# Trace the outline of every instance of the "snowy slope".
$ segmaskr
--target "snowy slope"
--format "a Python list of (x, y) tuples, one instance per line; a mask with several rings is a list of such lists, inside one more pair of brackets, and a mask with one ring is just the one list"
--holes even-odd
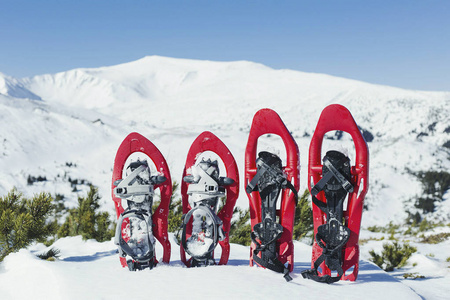
[[(363, 218), (363, 227), (386, 224), (390, 221), (402, 223), (413, 204), (412, 198), (421, 193), (421, 184), (407, 170), (450, 170), (449, 149), (443, 146), (450, 138), (450, 92), (427, 92), (406, 90), (325, 75), (286, 70), (276, 70), (251, 62), (213, 62), (150, 56), (137, 61), (115, 66), (90, 69), (79, 69), (29, 78), (17, 79), (0, 73), (0, 117), (2, 121), (0, 163), (0, 194), (4, 194), (14, 186), (27, 195), (42, 191), (65, 195), (68, 205), (75, 205), (77, 195), (84, 195), (88, 186), (70, 184), (74, 179), (95, 184), (100, 189), (104, 210), (114, 211), (109, 190), (115, 152), (125, 136), (132, 131), (137, 131), (150, 139), (161, 151), (168, 162), (173, 180), (180, 181), (186, 155), (193, 140), (204, 130), (210, 130), (225, 142), (235, 157), (243, 179), (244, 152), (253, 115), (261, 108), (268, 107), (277, 111), (297, 141), (301, 154), (301, 190), (306, 189), (307, 156), (310, 139), (322, 109), (333, 102), (345, 105), (352, 113), (359, 126), (374, 137), (370, 144), (370, 186)], [(2, 284), (31, 272), (30, 279), (38, 280), (30, 267), (18, 270), (22, 260), (59, 278), (62, 272), (71, 274), (62, 277), (63, 298), (67, 298), (66, 289), (73, 290), (81, 286), (70, 287), (72, 281), (85, 281), (87, 288), (80, 291), (88, 293), (97, 281), (106, 294), (112, 286), (119, 286), (121, 276), (135, 280), (136, 284), (143, 285), (156, 280), (161, 286), (165, 279), (190, 275), (176, 263), (178, 255), (174, 254), (176, 272), (172, 272), (172, 266), (159, 268), (162, 276), (130, 274), (118, 268), (116, 255), (111, 244), (92, 244), (92, 251), (79, 252), (86, 244), (69, 240), (67, 245), (61, 240), (62, 260), (53, 264), (36, 260), (27, 250), (11, 255), (0, 266), (0, 291), (10, 291)], [(361, 294), (377, 295), (376, 290), (394, 287), (392, 296), (411, 298), (410, 291), (395, 280), (364, 261), (361, 281), (352, 285), (352, 291), (361, 285)], [(236, 282), (235, 296), (250, 289), (242, 284), (248, 274), (262, 271), (247, 268), (248, 250), (234, 244), (232, 255), (243, 275), (236, 277), (235, 271), (194, 271), (208, 276)], [(419, 295), (428, 295), (430, 287), (442, 287), (441, 281), (449, 278), (445, 254), (436, 261), (425, 256), (430, 249), (423, 248), (415, 259), (420, 262), (417, 267), (428, 266), (427, 273), (437, 266), (441, 273), (434, 279), (420, 282)], [(296, 243), (296, 270), (307, 268), (310, 252), (302, 243)], [(432, 218), (450, 223), (450, 200), (448, 194)], [(300, 297), (303, 293), (314, 293), (316, 283), (300, 280), (298, 273), (294, 281), (302, 286), (288, 291)], [(341, 140), (326, 140), (323, 149), (345, 147), (354, 158), (354, 151), (348, 136)], [(282, 145), (279, 138), (272, 136), (261, 139), (261, 149), (277, 150)], [(93, 281), (87, 274), (98, 269), (107, 269), (109, 276), (103, 280)], [(247, 197), (242, 186), (238, 206), (248, 207)], [(45, 176), (46, 180), (27, 185), (28, 177)], [(434, 247), (433, 252), (449, 253), (448, 244)], [(362, 251), (364, 259), (368, 259), (368, 251), (376, 246), (369, 243)], [(271, 283), (264, 281), (254, 282), (256, 291)], [(75, 253), (63, 253), (70, 247), (76, 248)], [(77, 264), (67, 258), (80, 257)], [(325, 293), (334, 293), (337, 288), (331, 287)], [(268, 278), (279, 279), (277, 275), (267, 274)], [(286, 157), (282, 149), (279, 154)], [(430, 294), (437, 299), (439, 295)]]

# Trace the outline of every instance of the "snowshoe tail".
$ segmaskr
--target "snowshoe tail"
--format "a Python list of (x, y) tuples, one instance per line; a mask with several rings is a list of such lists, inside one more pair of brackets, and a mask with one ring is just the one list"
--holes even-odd
[[(303, 277), (326, 283), (331, 283), (341, 280), (348, 280), (353, 281), (357, 278), (359, 266), (359, 248), (358, 244), (364, 197), (368, 189), (368, 179), (369, 157), (368, 147), (353, 118), (349, 111), (341, 105), (334, 104), (327, 107), (323, 110), (311, 141), (309, 152), (308, 178), (311, 183), (309, 187), (313, 201), (314, 233), (315, 239), (313, 244), (312, 261), (312, 270), (307, 270), (302, 272)], [(328, 151), (324, 157), (322, 165), (322, 144), (325, 133), (334, 130), (339, 130), (349, 133), (353, 140), (356, 151), (356, 160), (353, 166), (345, 155), (337, 151)], [(337, 271), (337, 276), (331, 277), (331, 271)], [(347, 205), (344, 205), (347, 197)]]
[[(213, 242), (212, 249), (207, 250), (213, 250), (217, 243), (222, 249), (222, 253), (218, 264), (221, 265), (227, 264), (230, 252), (229, 238), (230, 224), (235, 204), (239, 194), (239, 175), (236, 162), (230, 151), (220, 139), (210, 132), (205, 131), (196, 138), (190, 148), (187, 156), (181, 184), (181, 192), (184, 218), (182, 227), (183, 233), (181, 237), (180, 254), (181, 259), (184, 264), (189, 267), (200, 266), (215, 264), (214, 255), (214, 251), (206, 251), (207, 255), (197, 255), (187, 245), (188, 240), (198, 239), (201, 241), (202, 237), (198, 237), (197, 229), (193, 231), (193, 225), (197, 226), (197, 222), (202, 221), (200, 218), (205, 218), (205, 223), (207, 217), (212, 224), (209, 228), (217, 230), (213, 237)], [(213, 169), (200, 170), (200, 172), (207, 172), (207, 176), (196, 178), (192, 174), (188, 174), (189, 169), (195, 166), (200, 155), (206, 151), (211, 151), (218, 155), (224, 164), (226, 169), (227, 177), (219, 177)], [(216, 215), (212, 208), (216, 207), (217, 203), (213, 198), (221, 197), (220, 195), (226, 196), (225, 204)], [(189, 204), (189, 196), (196, 195), (197, 204), (193, 207)], [(212, 167), (213, 162), (206, 162), (203, 165)], [(187, 259), (186, 253), (192, 257)]]
[[(128, 249), (126, 244), (134, 243), (120, 231), (127, 230), (126, 226), (133, 226), (130, 218), (135, 220), (136, 224), (142, 222), (147, 223), (150, 232), (148, 234), (160, 242), (163, 248), (163, 263), (169, 263), (171, 250), (167, 229), (168, 225), (168, 216), (170, 200), (172, 192), (172, 186), (170, 174), (167, 164), (163, 156), (156, 146), (143, 136), (134, 132), (128, 135), (120, 145), (115, 158), (111, 187), (112, 191), (112, 198), (114, 202), (118, 221), (122, 220), (122, 224), (118, 226), (119, 235), (116, 234), (116, 243), (120, 246), (124, 246), (120, 260), (123, 267), (129, 267), (130, 269), (137, 270), (144, 268), (152, 268), (157, 262), (154, 253), (153, 241), (145, 241), (146, 246), (145, 251), (138, 253), (132, 249)], [(146, 155), (152, 160), (160, 174), (146, 178), (141, 178), (140, 172), (149, 167), (142, 162), (133, 162), (128, 166), (132, 172), (127, 177), (123, 178), (123, 173), (126, 160), (134, 152), (141, 152)], [(158, 207), (153, 215), (151, 215), (151, 205), (147, 207), (152, 200), (147, 199), (153, 194), (153, 189), (160, 189), (161, 201)], [(122, 199), (127, 200), (128, 207), (125, 210), (122, 204)], [(142, 232), (148, 230), (143, 227)], [(127, 260), (128, 255), (133, 258)], [(139, 180), (139, 184), (134, 183)], [(147, 256), (151, 256), (150, 260)]]
[[(296, 202), (298, 197), (297, 192), (299, 188), (299, 153), (298, 146), (278, 114), (270, 109), (262, 109), (256, 113), (253, 119), (245, 154), (246, 191), (249, 198), (252, 233), (252, 240), (250, 256), (250, 266), (256, 263), (260, 266), (282, 273), (287, 281), (292, 279), (288, 274), (293, 271), (294, 261), (294, 255), (292, 237)], [(257, 159), (257, 146), (258, 138), (265, 134), (275, 134), (281, 137), (286, 147), (287, 159), (287, 166), (282, 166), (281, 159), (277, 156), (268, 152), (260, 152)], [(279, 210), (275, 209), (277, 201), (281, 201)], [(281, 200), (278, 199), (281, 192)]]

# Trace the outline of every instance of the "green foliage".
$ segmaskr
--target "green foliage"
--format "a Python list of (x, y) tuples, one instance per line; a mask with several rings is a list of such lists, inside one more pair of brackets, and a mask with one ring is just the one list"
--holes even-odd
[(64, 202), (65, 196), (61, 194), (56, 194), (53, 202), (55, 206), (55, 217), (58, 218), (62, 217), (67, 211), (67, 207), (66, 207)]
[(417, 273), (404, 273), (403, 275), (404, 279), (408, 279), (408, 278), (416, 280), (414, 279), (422, 279), (427, 277), (424, 277), (426, 276), (420, 275)]
[(48, 194), (43, 193), (36, 195), (31, 199), (27, 199), (15, 189), (14, 189), (4, 197), (0, 199), (0, 262), (9, 254), (29, 245), (34, 241), (43, 242), (56, 231), (57, 226), (56, 222), (48, 222), (47, 220), (54, 211), (54, 207), (52, 197)]
[(168, 225), (168, 231), (171, 232), (176, 232), (180, 227), (182, 223), (183, 212), (182, 207), (182, 202), (181, 198), (176, 199), (175, 201), (175, 196), (176, 192), (179, 187), (179, 183), (175, 181), (174, 181), (172, 185), (172, 194), (171, 201), (169, 206)]
[(296, 207), (295, 212), (295, 218), (293, 232), (293, 239), (299, 240), (309, 235), (311, 236), (311, 242), (312, 244), (312, 239), (314, 227), (313, 222), (313, 215), (311, 207), (308, 200), (310, 194), (307, 188), (303, 194), (300, 198)]
[(375, 225), (373, 226), (369, 226), (367, 229), (371, 232), (383, 232), (383, 227), (382, 227)]
[(395, 239), (394, 236), (399, 230), (400, 226), (401, 225), (395, 224), (391, 221), (390, 223), (383, 227), (374, 225), (375, 226), (369, 226), (367, 229), (372, 232), (380, 232), (390, 234), (390, 238), (388, 239)]
[(419, 232), (423, 232), (428, 230), (432, 228), (433, 228), (433, 224), (429, 222), (428, 221), (425, 217), (422, 221), (421, 223), (420, 221), (419, 228)]
[(405, 234), (416, 235), (421, 232), (424, 232), (437, 227), (445, 226), (446, 225), (441, 222), (432, 222), (427, 220), (427, 218), (424, 218), (421, 222), (417, 223), (414, 221), (410, 226), (405, 232)]
[(68, 210), (69, 215), (67, 216), (65, 221), (58, 231), (58, 238), (69, 236), (81, 235), (84, 240), (90, 239), (94, 239), (100, 242), (110, 240), (114, 235), (114, 224), (110, 221), (110, 216), (108, 212), (97, 212), (100, 206), (99, 203), (100, 197), (98, 194), (98, 189), (91, 185), (88, 193), (86, 197), (78, 197), (78, 207)]
[(175, 201), (170, 203), (169, 207), (168, 222), (168, 232), (177, 232), (180, 227), (182, 223), (183, 212), (182, 209), (182, 203), (181, 199), (179, 199)]
[(407, 215), (408, 215), (406, 219), (406, 224), (411, 226), (414, 227), (422, 221), (422, 217), (420, 213), (419, 212), (411, 213), (410, 211), (406, 211)]
[(237, 217), (231, 223), (229, 237), (230, 242), (233, 243), (240, 244), (248, 247), (251, 243), (251, 225), (249, 222), (250, 218), (250, 214), (249, 209), (243, 210), (236, 207), (233, 212), (233, 216), (237, 214)]
[(428, 171), (415, 174), (418, 177), (422, 184), (423, 190), (423, 195), (416, 199), (415, 207), (421, 209), (422, 209), (423, 213), (427, 213), (434, 212), (436, 205), (435, 203), (443, 200), (443, 196), (448, 189), (450, 189), (450, 173), (443, 171)]
[(41, 254), (35, 255), (39, 258), (44, 260), (53, 261), (60, 256), (60, 250), (55, 248), (52, 248), (48, 250), (48, 251)]
[(381, 255), (377, 254), (374, 250), (370, 250), (369, 253), (372, 257), (370, 260), (383, 269), (388, 272), (394, 270), (394, 268), (399, 267), (399, 268), (404, 266), (411, 255), (417, 251), (417, 248), (411, 246), (407, 243), (400, 245), (396, 240), (392, 243), (383, 243), (383, 249)]
[(359, 245), (363, 245), (370, 241), (381, 241), (385, 239), (383, 235), (382, 237), (378, 238), (373, 238), (373, 237), (366, 239), (359, 239), (358, 243)]

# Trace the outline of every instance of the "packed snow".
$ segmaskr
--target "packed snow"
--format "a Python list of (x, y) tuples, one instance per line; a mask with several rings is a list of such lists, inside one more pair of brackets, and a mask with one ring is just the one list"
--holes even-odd
[[(0, 278), (0, 293), (3, 299), (120, 299), (128, 298), (139, 299), (194, 299), (203, 298), (234, 299), (290, 299), (294, 297), (304, 297), (310, 299), (340, 295), (348, 299), (379, 299), (381, 290), (385, 291), (386, 295), (395, 299), (422, 299), (413, 290), (368, 261), (362, 260), (358, 281), (354, 282), (341, 282), (331, 285), (323, 284), (301, 278), (300, 271), (309, 268), (310, 247), (300, 242), (295, 242), (295, 264), (292, 282), (287, 283), (281, 274), (257, 267), (249, 267), (249, 247), (232, 244), (229, 263), (225, 266), (212, 266), (196, 268), (186, 268), (180, 260), (179, 249), (171, 236), (172, 249), (170, 265), (161, 264), (151, 270), (131, 272), (121, 267), (113, 242), (98, 243), (91, 240), (85, 242), (79, 237), (71, 237), (58, 240), (53, 246), (61, 250), (61, 258), (54, 262), (40, 260), (33, 255), (46, 249), (40, 245), (9, 255), (1, 265)], [(157, 253), (162, 254), (162, 248), (157, 248)]]
[[(370, 157), (370, 182), (361, 227), (384, 226), (390, 222), (404, 224), (407, 209), (414, 210), (414, 198), (422, 192), (421, 183), (410, 173), (427, 170), (450, 170), (449, 150), (450, 132), (450, 92), (429, 92), (406, 90), (325, 75), (287, 70), (276, 70), (251, 62), (216, 62), (149, 56), (137, 61), (114, 66), (91, 69), (80, 69), (19, 79), (0, 73), (0, 117), (2, 121), (0, 163), (0, 194), (4, 196), (13, 186), (28, 196), (41, 191), (63, 195), (68, 206), (76, 205), (77, 196), (84, 196), (90, 183), (98, 186), (102, 197), (102, 209), (114, 213), (114, 207), (110, 195), (112, 169), (115, 153), (122, 140), (131, 132), (136, 131), (150, 139), (160, 150), (169, 164), (172, 180), (180, 182), (188, 149), (196, 137), (205, 130), (211, 131), (225, 143), (236, 159), (242, 180), (244, 176), (244, 152), (253, 115), (261, 108), (272, 108), (279, 114), (298, 143), (301, 163), (301, 193), (306, 189), (307, 157), (310, 140), (322, 109), (332, 103), (342, 104), (349, 109), (369, 141)], [(99, 243), (75, 237), (58, 240), (53, 246), (61, 250), (61, 258), (54, 262), (42, 261), (34, 256), (46, 249), (41, 243), (9, 255), (0, 265), (0, 293), (4, 299), (66, 299), (75, 298), (110, 299), (127, 297), (148, 298), (148, 289), (158, 298), (186, 298), (187, 291), (195, 291), (222, 298), (236, 297), (265, 298), (317, 297), (343, 295), (350, 299), (379, 298), (381, 289), (390, 298), (421, 299), (448, 299), (450, 240), (435, 245), (410, 241), (418, 250), (405, 268), (387, 274), (368, 261), (370, 249), (381, 251), (382, 240), (371, 240), (361, 246), (361, 271), (356, 283), (342, 282), (329, 286), (300, 278), (300, 271), (310, 267), (311, 248), (302, 242), (295, 242), (295, 266), (293, 283), (285, 283), (279, 274), (259, 268), (248, 268), (249, 247), (232, 245), (229, 265), (190, 269), (184, 268), (180, 262), (178, 246), (172, 242), (172, 256), (170, 265), (159, 265), (152, 271), (130, 272), (120, 267), (113, 242)], [(350, 137), (345, 135), (338, 141), (331, 132), (322, 150), (344, 148), (354, 160), (354, 150)], [(284, 160), (286, 155), (280, 138), (268, 135), (260, 138), (259, 150), (276, 151)], [(448, 192), (429, 219), (450, 223), (450, 199)], [(383, 234), (362, 230), (361, 239), (380, 238)], [(243, 186), (237, 204), (243, 208), (249, 207)], [(402, 275), (407, 272), (425, 275), (422, 279), (404, 279)], [(430, 230), (427, 234), (450, 230), (447, 226)]]

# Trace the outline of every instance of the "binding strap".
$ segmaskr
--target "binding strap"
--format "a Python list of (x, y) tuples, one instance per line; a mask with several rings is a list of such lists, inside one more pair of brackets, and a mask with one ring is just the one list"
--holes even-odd
[(115, 183), (117, 187), (114, 189), (114, 193), (117, 197), (122, 198), (127, 198), (132, 196), (145, 195), (153, 195), (153, 185), (149, 184), (143, 185), (145, 184), (138, 184), (134, 185), (138, 178), (139, 174), (148, 168), (148, 166), (144, 164), (141, 164), (129, 174), (126, 178)]
[(276, 170), (264, 161), (261, 159), (262, 155), (261, 154), (266, 152), (260, 152), (260, 157), (257, 162), (259, 166), (258, 167), (257, 172), (250, 182), (248, 184), (245, 191), (249, 194), (254, 191), (258, 190), (257, 184), (263, 177), (267, 172), (275, 181), (279, 187), (280, 185), (282, 189), (289, 188), (293, 192), (295, 201), (295, 207), (298, 203), (298, 193), (297, 191), (290, 181), (289, 182), (282, 172)]
[[(274, 222), (271, 219), (267, 218), (264, 221), (264, 227), (263, 223), (259, 223), (254, 226), (254, 230), (251, 234), (251, 239), (256, 246), (253, 252), (253, 260), (260, 265), (266, 268), (276, 272), (284, 274), (283, 278), (288, 282), (292, 280), (292, 278), (289, 274), (289, 269), (276, 258), (275, 245), (276, 241), (281, 237), (283, 231), (283, 227), (279, 224)], [(266, 242), (262, 242), (266, 236), (272, 236), (272, 238)], [(257, 237), (261, 242), (261, 243), (257, 241)], [(261, 257), (258, 256), (261, 251)], [(263, 236), (260, 236), (262, 232)], [(264, 253), (269, 255), (263, 255)]]
[(315, 196), (324, 189), (326, 184), (334, 177), (340, 183), (337, 187), (333, 185), (334, 189), (338, 189), (342, 187), (348, 192), (353, 192), (353, 186), (337, 169), (341, 168), (344, 164), (344, 163), (350, 161), (346, 155), (338, 161), (334, 167), (326, 155), (323, 160), (324, 166), (328, 168), (329, 172), (326, 172), (323, 176), (311, 190), (311, 195)]
[[(341, 223), (343, 208), (343, 202), (348, 192), (353, 192), (353, 186), (339, 170), (344, 171), (348, 177), (350, 175), (349, 158), (338, 151), (329, 151), (324, 158), (324, 173), (322, 178), (311, 190), (312, 198), (312, 202), (327, 215), (327, 223), (322, 225), (317, 228), (317, 233), (315, 236), (316, 243), (322, 248), (322, 253), (314, 263), (314, 268), (310, 270), (306, 270), (301, 273), (303, 277), (328, 284), (339, 281), (344, 273), (341, 264), (341, 251), (349, 239), (350, 235), (350, 230)], [(333, 277), (329, 275), (318, 276), (318, 268), (324, 261), (330, 270), (337, 271), (337, 276)], [(325, 203), (316, 198), (316, 195), (324, 189), (327, 202)]]
[[(119, 251), (119, 255), (122, 257), (130, 256), (132, 260), (127, 261), (128, 266), (130, 270), (141, 270), (147, 267), (153, 268), (154, 264), (154, 246), (152, 242), (150, 237), (151, 231), (151, 217), (150, 213), (146, 211), (141, 209), (135, 210), (130, 210), (128, 207), (120, 216), (117, 223), (114, 242), (118, 247)], [(135, 218), (141, 221), (146, 225), (146, 229), (148, 233), (144, 238), (146, 242), (143, 242), (148, 249), (146, 249), (145, 253), (139, 253), (129, 245), (129, 240), (128, 242), (123, 238), (122, 229), (122, 225), (125, 218), (128, 218), (130, 223), (130, 227), (133, 226), (130, 219)], [(131, 235), (129, 239), (133, 238)], [(132, 229), (129, 230), (132, 232)]]
[(281, 159), (277, 156), (268, 152), (263, 151), (258, 154), (259, 157), (256, 162), (258, 168), (256, 174), (248, 184), (245, 191), (248, 193), (258, 190), (262, 199), (261, 198), (262, 211), (264, 220), (254, 226), (251, 235), (252, 242), (256, 245), (253, 251), (253, 260), (261, 266), (276, 272), (284, 274), (285, 281), (291, 281), (292, 277), (289, 274), (289, 270), (277, 257), (276, 241), (280, 238), (283, 232), (283, 226), (275, 222), (276, 214), (276, 203), (280, 190), (288, 188), (293, 192), (296, 206), (298, 202), (298, 194), (295, 188), (290, 181), (288, 181), (282, 170), (281, 163)]
[[(181, 225), (183, 229), (181, 238), (181, 242), (182, 246), (187, 253), (197, 261), (205, 261), (209, 259), (211, 254), (214, 250), (219, 240), (223, 240), (225, 237), (224, 233), (221, 227), (223, 223), (221, 219), (213, 212), (209, 206), (200, 203), (200, 204), (192, 209), (186, 214), (183, 217), (183, 221)], [(196, 210), (202, 210), (206, 215), (213, 223), (213, 232), (212, 236), (213, 238), (213, 242), (207, 251), (202, 255), (196, 255), (190, 252), (187, 243), (187, 237), (186, 239), (187, 231), (187, 225)]]

